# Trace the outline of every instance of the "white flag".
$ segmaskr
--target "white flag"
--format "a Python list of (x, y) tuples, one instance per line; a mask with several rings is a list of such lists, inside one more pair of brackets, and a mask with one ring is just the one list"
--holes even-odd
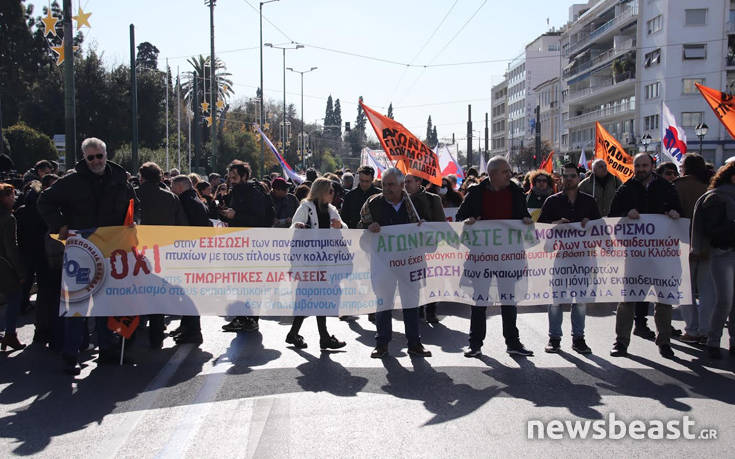
[(479, 154), (479, 172), (480, 174), (485, 173), (487, 173), (487, 164), (485, 160), (484, 153), (485, 152), (480, 151)]
[(586, 154), (583, 148), (582, 149), (578, 163), (578, 167), (581, 167), (587, 170), (587, 161)]
[(661, 126), (662, 130), (662, 153), (665, 160), (669, 160), (680, 166), (687, 151), (687, 141), (684, 129), (677, 125), (674, 117), (665, 103), (662, 103), (662, 122)]

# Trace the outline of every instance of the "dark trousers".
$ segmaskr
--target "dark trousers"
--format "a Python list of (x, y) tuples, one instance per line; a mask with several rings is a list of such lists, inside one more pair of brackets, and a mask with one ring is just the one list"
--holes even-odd
[[(487, 307), (477, 306), (471, 306), (471, 321), (469, 339), (469, 344), (472, 349), (480, 349), (486, 336), (486, 313)], [(507, 346), (511, 346), (516, 345), (520, 342), (518, 330), (516, 326), (517, 316), (517, 310), (516, 306), (510, 305), (501, 305), (501, 312), (503, 335)]]
[(647, 317), (649, 309), (649, 302), (635, 302), (635, 309), (634, 322), (636, 327), (643, 327), (647, 325)]
[[(403, 309), (403, 317), (405, 332), (409, 347), (415, 346), (420, 344), (419, 326), (419, 308), (411, 308), (409, 309)], [(392, 335), (392, 310), (380, 311), (375, 313), (376, 335), (376, 345), (386, 345), (391, 341)]]
[[(82, 317), (68, 317), (64, 319), (64, 340), (63, 355), (70, 357), (77, 358), (82, 347), (88, 340), (87, 319)], [(97, 344), (101, 353), (112, 351), (113, 343), (113, 333), (107, 326), (108, 317), (94, 317), (97, 336)]]
[(164, 338), (164, 334), (165, 326), (164, 315), (160, 314), (156, 314), (154, 315), (148, 315), (149, 341), (151, 344), (163, 342)]
[[(327, 329), (325, 316), (316, 316), (316, 320), (319, 333), (320, 339), (327, 340), (330, 336)], [(288, 335), (294, 336), (298, 335), (298, 334), (306, 316), (294, 316), (292, 325)]]
[(182, 316), (180, 324), (184, 334), (191, 334), (200, 335), (201, 331), (200, 316)]
[(42, 266), (37, 275), (38, 283), (38, 291), (36, 305), (35, 330), (34, 341), (38, 341), (48, 343), (53, 348), (59, 348), (63, 345), (64, 325), (64, 319), (59, 316), (59, 310), (61, 282), (61, 269), (53, 269), (47, 266)]

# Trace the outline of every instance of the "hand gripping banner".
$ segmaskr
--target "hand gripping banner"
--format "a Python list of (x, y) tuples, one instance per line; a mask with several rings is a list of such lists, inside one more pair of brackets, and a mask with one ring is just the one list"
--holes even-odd
[(644, 301), (678, 304), (691, 304), (689, 265), (689, 220), (647, 214), (639, 220), (609, 218), (592, 221), (583, 229), (580, 224), (526, 224), (512, 220), (479, 221), (474, 224), (439, 222), (382, 227), (378, 234), (366, 230), (180, 227), (153, 226), (107, 227), (81, 232), (66, 240), (60, 308), (61, 316), (133, 316), (151, 314), (239, 316), (352, 315), (398, 308), (411, 308), (441, 300), (481, 306)]

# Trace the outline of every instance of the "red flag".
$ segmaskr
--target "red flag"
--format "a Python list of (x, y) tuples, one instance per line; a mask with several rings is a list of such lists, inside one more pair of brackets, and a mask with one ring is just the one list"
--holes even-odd
[(140, 322), (140, 316), (112, 316), (108, 318), (107, 326), (110, 330), (130, 340), (130, 338)]
[(405, 174), (410, 174), (427, 180), (441, 187), (442, 175), (438, 158), (436, 154), (401, 124), (374, 111), (360, 101), (362, 107), (389, 159), (396, 161), (396, 167)]
[(134, 200), (130, 199), (124, 222), (124, 226), (129, 226), (133, 224), (134, 222)]
[(551, 151), (547, 157), (542, 163), (539, 169), (544, 170), (550, 174), (554, 173), (553, 172), (553, 159), (554, 151)]

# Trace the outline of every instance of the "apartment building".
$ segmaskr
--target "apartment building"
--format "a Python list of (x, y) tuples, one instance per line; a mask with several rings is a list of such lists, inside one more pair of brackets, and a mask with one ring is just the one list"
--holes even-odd
[[(664, 101), (686, 133), (689, 151), (699, 151), (699, 141), (694, 128), (704, 122), (710, 129), (702, 141), (702, 152), (707, 160), (719, 164), (735, 152), (735, 144), (699, 94), (694, 84), (698, 83), (726, 91), (735, 81), (735, 10), (732, 0), (591, 0), (586, 4), (573, 5), (570, 9), (570, 20), (561, 36), (561, 45), (564, 62), (561, 81), (562, 117), (561, 152), (573, 154), (594, 148), (595, 122), (599, 121), (629, 152), (661, 150), (661, 112)], [(647, 133), (653, 140), (647, 148), (640, 144), (640, 138)]]
[(498, 84), (492, 87), (491, 98), (491, 129), (490, 156), (494, 156), (498, 154), (504, 154), (507, 152), (506, 141), (507, 131), (506, 127), (507, 117), (507, 81), (503, 80)]

